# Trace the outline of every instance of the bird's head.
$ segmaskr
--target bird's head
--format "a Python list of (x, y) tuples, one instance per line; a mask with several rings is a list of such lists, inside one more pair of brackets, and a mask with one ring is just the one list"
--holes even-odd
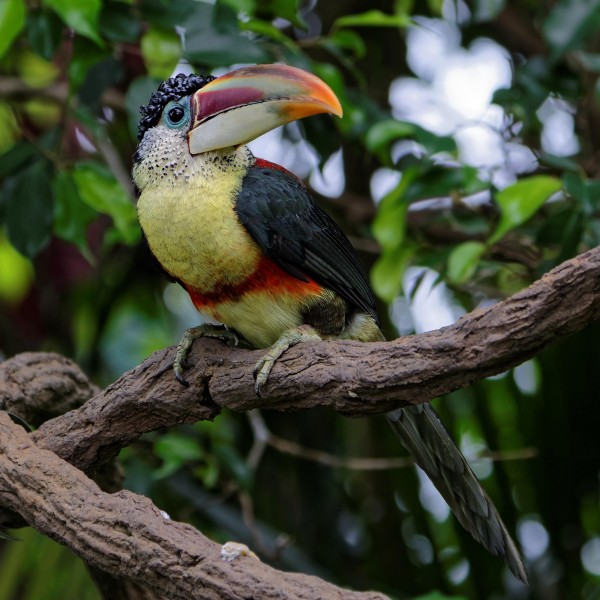
[(301, 118), (321, 113), (329, 113), (342, 116), (342, 108), (333, 91), (319, 78), (303, 70), (285, 65), (273, 64), (244, 67), (217, 78), (180, 74), (162, 83), (147, 105), (141, 108), (142, 117), (138, 131), (139, 144), (134, 159), (134, 179), (138, 188), (143, 189), (148, 182), (167, 177), (188, 177), (190, 168), (211, 162), (230, 161), (244, 144), (279, 126)]

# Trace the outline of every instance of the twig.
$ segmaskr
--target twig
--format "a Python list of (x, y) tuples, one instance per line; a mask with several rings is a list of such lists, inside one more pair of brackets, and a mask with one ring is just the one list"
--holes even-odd
[[(263, 447), (269, 446), (280, 452), (315, 462), (334, 468), (343, 468), (353, 470), (393, 470), (415, 465), (412, 457), (379, 458), (362, 458), (342, 457), (318, 450), (305, 447), (295, 442), (276, 436), (268, 429), (264, 420), (259, 411), (250, 411), (249, 416), (255, 437), (255, 444), (260, 443)], [(539, 454), (536, 448), (524, 448), (519, 450), (509, 451), (484, 451), (472, 458), (471, 463), (487, 459), (496, 462), (531, 459)]]

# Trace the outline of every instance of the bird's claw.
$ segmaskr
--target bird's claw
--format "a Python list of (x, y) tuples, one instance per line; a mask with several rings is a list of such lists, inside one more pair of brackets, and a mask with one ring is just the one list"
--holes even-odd
[(183, 376), (181, 372), (181, 367), (179, 370), (174, 366), (175, 375), (176, 379), (182, 386), (186, 387), (186, 388), (190, 386), (190, 384)]
[(294, 329), (289, 330), (283, 333), (279, 339), (273, 344), (269, 350), (256, 364), (253, 371), (253, 376), (255, 380), (255, 391), (258, 397), (262, 398), (262, 388), (266, 384), (273, 367), (275, 363), (286, 350), (300, 342), (311, 341), (320, 341), (321, 338), (312, 327), (305, 326), (301, 326)]
[(259, 360), (255, 366), (253, 372), (253, 377), (255, 381), (255, 392), (258, 397), (262, 399), (262, 387), (266, 384), (271, 371), (277, 359), (270, 356), (270, 352)]
[(223, 325), (204, 324), (191, 328), (185, 331), (177, 347), (173, 368), (177, 381), (185, 387), (189, 387), (189, 382), (184, 378), (183, 373), (187, 366), (187, 359), (193, 343), (195, 339), (202, 337), (209, 337), (219, 339), (231, 346), (237, 346), (239, 342), (239, 338), (237, 333)]
[(230, 347), (237, 347), (240, 343), (240, 339), (235, 331), (228, 329), (225, 325), (225, 330), (222, 334), (219, 339), (225, 343)]

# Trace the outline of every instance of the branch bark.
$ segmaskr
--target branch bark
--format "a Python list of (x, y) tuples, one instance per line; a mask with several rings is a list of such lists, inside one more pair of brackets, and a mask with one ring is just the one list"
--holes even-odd
[(299, 574), (280, 572), (253, 558), (240, 557), (229, 563), (220, 559), (220, 547), (191, 526), (166, 519), (148, 498), (126, 491), (107, 494), (81, 472), (52, 453), (36, 447), (29, 435), (5, 414), (0, 413), (0, 504), (21, 514), (27, 522), (41, 532), (63, 543), (93, 566), (118, 577), (129, 578), (142, 583), (171, 599), (227, 600), (284, 598), (302, 600), (321, 598), (336, 598), (347, 600), (382, 600), (386, 597), (378, 593), (345, 591), (315, 577)]
[[(251, 370), (260, 353), (228, 348), (213, 340), (195, 342), (186, 376), (192, 385), (185, 389), (174, 380), (171, 367), (174, 348), (159, 351), (80, 407), (44, 423), (31, 436), (0, 414), (0, 505), (21, 515), (28, 523), (71, 548), (93, 566), (148, 585), (169, 597), (213, 598), (281, 597), (284, 590), (288, 598), (383, 598), (376, 594), (347, 592), (308, 576), (280, 573), (250, 558), (225, 564), (218, 556), (218, 546), (190, 527), (165, 520), (149, 500), (126, 491), (106, 495), (78, 469), (91, 473), (146, 431), (217, 416), (222, 406), (241, 411), (259, 407), (290, 411), (324, 404), (350, 416), (381, 413), (408, 404), (421, 403), (517, 365), (549, 346), (578, 331), (600, 316), (600, 249), (592, 250), (560, 265), (525, 290), (489, 308), (473, 311), (448, 328), (386, 343), (366, 344), (344, 341), (305, 344), (289, 350), (276, 364), (263, 398), (254, 396)], [(89, 383), (80, 381), (73, 364), (53, 355), (25, 354), (0, 364), (0, 408), (31, 405), (42, 390), (49, 399), (65, 394), (76, 399), (80, 384), (89, 393)], [(44, 384), (47, 373), (52, 373), (52, 383)], [(53, 397), (51, 389), (62, 390)]]
[(147, 431), (216, 417), (222, 407), (243, 412), (257, 407), (288, 411), (327, 405), (350, 417), (384, 413), (404, 405), (425, 402), (522, 363), (547, 347), (582, 329), (600, 316), (600, 249), (594, 249), (563, 263), (527, 288), (497, 305), (471, 312), (449, 327), (384, 343), (367, 344), (349, 341), (323, 342), (299, 345), (285, 353), (275, 365), (262, 399), (255, 396), (251, 371), (262, 352), (230, 348), (213, 340), (196, 341), (189, 357), (191, 366), (186, 375), (191, 384), (187, 389), (175, 381), (171, 368), (175, 350), (171, 348), (158, 351), (76, 411), (44, 423), (32, 436), (39, 446), (51, 450), (82, 470), (115, 457), (119, 450)]

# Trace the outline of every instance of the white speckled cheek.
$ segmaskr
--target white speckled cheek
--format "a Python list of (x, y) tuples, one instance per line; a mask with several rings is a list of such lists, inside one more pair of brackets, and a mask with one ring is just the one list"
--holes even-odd
[(191, 158), (188, 152), (185, 132), (174, 130), (170, 130), (163, 126), (159, 125), (146, 132), (137, 149), (132, 173), (135, 185), (142, 191), (146, 186), (168, 181), (173, 185), (177, 180), (181, 178), (189, 164)]

